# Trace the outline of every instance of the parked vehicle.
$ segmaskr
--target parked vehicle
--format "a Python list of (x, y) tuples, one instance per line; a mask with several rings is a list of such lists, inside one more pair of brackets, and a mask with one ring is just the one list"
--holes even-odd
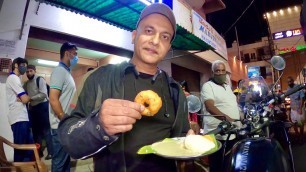
[[(244, 127), (240, 128), (226, 121), (221, 122), (219, 126), (214, 130), (205, 134), (211, 134), (211, 133), (224, 135), (229, 134), (224, 144), (224, 151), (226, 148), (226, 143), (231, 135), (234, 134), (238, 141), (230, 150), (228, 153), (224, 152), (223, 171), (230, 172), (291, 172), (295, 172), (290, 141), (288, 137), (288, 127), (291, 127), (291, 123), (284, 120), (277, 119), (277, 115), (281, 114), (283, 109), (278, 105), (283, 102), (284, 98), (300, 90), (305, 88), (305, 84), (295, 89), (280, 95), (273, 95), (271, 90), (268, 87), (264, 79), (260, 76), (247, 79), (240, 82), (239, 88), (243, 96), (244, 100), (240, 100), (245, 119), (241, 120)], [(283, 70), (285, 66), (284, 61), (281, 57), (278, 56), (276, 69)], [(273, 57), (272, 60), (272, 64), (275, 68), (273, 64)]]

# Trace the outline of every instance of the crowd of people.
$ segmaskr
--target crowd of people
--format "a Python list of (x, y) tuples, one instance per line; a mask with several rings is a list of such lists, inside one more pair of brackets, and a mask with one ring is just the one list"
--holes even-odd
[[(212, 63), (212, 78), (202, 85), (200, 97), (203, 103), (203, 113), (207, 115), (202, 119), (204, 125), (200, 124), (198, 114), (188, 112), (186, 96), (190, 94), (186, 81), (178, 83), (164, 71), (158, 68), (158, 64), (163, 60), (170, 49), (176, 30), (176, 21), (172, 11), (168, 6), (156, 3), (148, 6), (142, 11), (135, 29), (132, 33), (132, 42), (134, 46), (134, 54), (130, 61), (115, 65), (102, 66), (96, 69), (90, 69), (77, 91), (70, 69), (78, 63), (77, 46), (67, 42), (62, 45), (60, 51), (59, 65), (52, 70), (49, 86), (43, 77), (36, 75), (36, 67), (28, 63), (26, 59), (20, 57), (13, 60), (11, 73), (7, 79), (6, 84), (7, 99), (9, 104), (9, 113), (8, 117), (13, 133), (14, 143), (19, 144), (36, 143), (44, 145), (43, 140), (45, 140), (48, 154), (45, 159), (52, 159), (52, 172), (70, 171), (70, 157), (77, 159), (84, 159), (93, 157), (95, 171), (106, 171), (110, 172), (121, 171), (177, 171), (175, 160), (167, 159), (154, 155), (138, 155), (137, 150), (143, 146), (171, 137), (181, 137), (191, 134), (198, 134), (200, 128), (204, 128), (204, 133), (215, 129), (222, 120), (232, 122), (240, 119), (238, 100), (227, 80), (227, 75), (224, 62), (219, 60)], [(161, 96), (162, 106), (155, 116), (150, 117), (141, 115), (145, 108), (145, 105), (134, 102), (135, 95), (144, 90), (152, 90)], [(300, 118), (304, 101), (304, 94), (300, 93), (291, 96), (291, 120), (297, 123), (296, 132), (300, 127), (300, 134), (303, 135), (303, 122), (304, 118)], [(209, 156), (210, 170), (216, 172), (221, 171), (220, 159), (223, 159), (221, 150)], [(34, 153), (27, 151), (14, 151), (14, 161), (30, 161)], [(23, 86), (19, 76), (26, 74), (28, 80)], [(291, 89), (295, 86), (292, 78), (288, 78), (288, 83)], [(235, 137), (231, 137), (229, 144), (235, 144)], [(44, 149), (41, 145), (39, 152), (42, 158)], [(216, 137), (222, 142), (226, 137)]]

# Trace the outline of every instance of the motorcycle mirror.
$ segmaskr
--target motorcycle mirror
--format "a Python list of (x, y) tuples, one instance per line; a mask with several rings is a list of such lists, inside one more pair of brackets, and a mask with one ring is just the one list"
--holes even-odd
[(271, 60), (271, 64), (273, 67), (274, 68), (279, 71), (281, 71), (285, 69), (286, 65), (286, 63), (283, 57), (276, 55), (272, 57)]
[(200, 100), (197, 96), (193, 95), (190, 95), (185, 98), (187, 98), (188, 112), (190, 113), (194, 113), (198, 112), (201, 108), (202, 104)]

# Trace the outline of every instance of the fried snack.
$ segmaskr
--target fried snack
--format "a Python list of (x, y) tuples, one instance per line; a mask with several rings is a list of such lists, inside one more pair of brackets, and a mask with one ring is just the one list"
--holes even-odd
[(137, 103), (139, 103), (145, 106), (145, 110), (140, 113), (145, 116), (154, 116), (160, 109), (162, 105), (162, 101), (158, 94), (151, 90), (146, 90), (138, 93), (134, 101)]

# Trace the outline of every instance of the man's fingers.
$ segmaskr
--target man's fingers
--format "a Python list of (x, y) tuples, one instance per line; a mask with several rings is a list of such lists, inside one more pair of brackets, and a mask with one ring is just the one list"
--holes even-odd
[(136, 121), (136, 119), (131, 117), (125, 116), (111, 116), (113, 117), (106, 118), (104, 119), (104, 123), (106, 123), (108, 125), (127, 125), (134, 124)]
[(125, 107), (133, 109), (137, 111), (142, 112), (145, 108), (144, 106), (138, 103), (127, 100), (115, 99), (108, 99), (103, 102), (103, 103), (105, 106), (120, 107)]
[(118, 125), (114, 126), (107, 126), (105, 127), (105, 131), (106, 131), (108, 135), (113, 135), (119, 133), (123, 133), (129, 131), (133, 128), (133, 125)]

